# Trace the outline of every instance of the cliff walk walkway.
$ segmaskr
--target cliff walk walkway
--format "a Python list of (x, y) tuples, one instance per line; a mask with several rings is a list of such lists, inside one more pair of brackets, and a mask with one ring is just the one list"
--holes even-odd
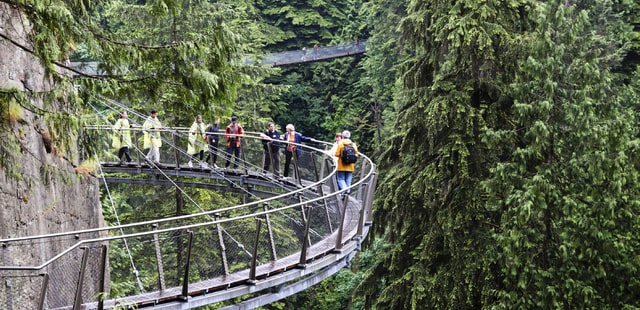
[[(254, 64), (257, 60), (263, 65), (278, 66), (282, 66), (298, 64), (311, 63), (321, 61), (325, 61), (337, 58), (350, 57), (366, 53), (367, 44), (367, 40), (340, 44), (328, 46), (319, 46), (318, 48), (310, 47), (304, 47), (298, 50), (270, 53), (262, 55), (256, 60), (246, 58), (244, 64)], [(86, 75), (95, 76), (99, 76), (107, 74), (99, 66), (99, 62), (72, 62), (71, 67)]]
[[(335, 160), (326, 150), (331, 144), (315, 140), (302, 146), (301, 157), (294, 156), (289, 178), (280, 178), (262, 170), (265, 145), (257, 132), (246, 132), (242, 139), (241, 157), (224, 168), (228, 156), (223, 149), (209, 148), (210, 152), (218, 154), (216, 165), (210, 160), (207, 164), (186, 153), (188, 128), (164, 127), (156, 130), (163, 142), (159, 164), (145, 161), (146, 150), (141, 149), (143, 130), (140, 125), (146, 116), (129, 109), (133, 141), (131, 162), (121, 164), (111, 144), (113, 131), (110, 125), (86, 126), (85, 136), (96, 143), (96, 152), (92, 157), (100, 161), (96, 173), (103, 188), (102, 207), (118, 224), (114, 226), (73, 231), (66, 231), (62, 222), (57, 233), (37, 236), (18, 236), (0, 240), (0, 309), (107, 309), (111, 308), (188, 309), (209, 305), (223, 309), (249, 309), (264, 305), (306, 289), (346, 267), (359, 249), (371, 223), (371, 209), (377, 177), (375, 164), (363, 153), (358, 160), (349, 196), (336, 189)], [(139, 188), (152, 188), (155, 196), (146, 201), (128, 201), (132, 210), (156, 210), (158, 201), (170, 206), (175, 203), (175, 214), (159, 213), (153, 218), (137, 221), (121, 218), (113, 197)], [(127, 108), (102, 98), (109, 110), (96, 110), (109, 124), (118, 111)], [(201, 197), (207, 192), (219, 194), (222, 199), (208, 199)], [(73, 210), (67, 210), (68, 215), (73, 218)]]

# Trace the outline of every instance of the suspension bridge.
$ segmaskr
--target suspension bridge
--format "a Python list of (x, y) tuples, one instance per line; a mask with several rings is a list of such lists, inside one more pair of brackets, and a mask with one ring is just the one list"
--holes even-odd
[[(258, 132), (246, 132), (242, 138), (242, 151), (236, 168), (221, 168), (230, 158), (224, 149), (223, 136), (219, 148), (210, 147), (209, 152), (217, 154), (217, 166), (187, 154), (188, 128), (166, 127), (156, 129), (163, 142), (160, 163), (146, 161), (141, 139), (144, 129), (139, 125), (146, 116), (129, 109), (133, 141), (131, 162), (121, 163), (111, 146), (113, 127), (109, 124), (86, 126), (85, 133), (102, 151), (94, 155), (101, 161), (96, 173), (107, 197), (103, 197), (117, 220), (118, 225), (45, 235), (0, 239), (2, 264), (0, 268), (0, 307), (7, 309), (100, 309), (119, 308), (188, 309), (209, 305), (223, 309), (250, 309), (270, 303), (304, 290), (348, 266), (368, 232), (377, 176), (375, 164), (363, 153), (358, 160), (349, 196), (336, 188), (336, 159), (327, 150), (332, 144), (316, 140), (302, 146), (302, 155), (293, 157), (290, 178), (283, 178), (263, 170), (264, 142)], [(176, 209), (182, 211), (187, 204), (196, 212), (156, 218), (140, 222), (122, 223), (112, 197), (117, 191), (127, 191), (134, 186), (156, 187), (159, 195), (167, 195), (169, 188), (175, 189)], [(192, 197), (195, 188), (229, 194), (228, 205), (207, 205)], [(106, 119), (127, 107), (106, 98), (99, 97), (108, 110), (95, 110)], [(57, 253), (47, 258), (41, 253)], [(190, 167), (187, 162), (197, 163)]]
[[(244, 63), (248, 65), (259, 62), (263, 65), (273, 66), (277, 67), (290, 65), (310, 63), (329, 60), (339, 58), (357, 56), (366, 52), (367, 44), (367, 39), (360, 41), (327, 46), (311, 47), (304, 47), (298, 50), (269, 53), (256, 57), (256, 61), (245, 57)], [(102, 70), (99, 62), (72, 62), (71, 67), (75, 70), (89, 76), (100, 76), (108, 74)]]

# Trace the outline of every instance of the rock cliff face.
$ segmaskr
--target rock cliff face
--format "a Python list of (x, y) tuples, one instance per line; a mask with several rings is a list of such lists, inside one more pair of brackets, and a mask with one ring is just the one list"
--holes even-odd
[[(37, 94), (49, 92), (57, 85), (45, 75), (45, 70), (36, 57), (27, 51), (31, 46), (28, 39), (29, 22), (16, 10), (4, 3), (0, 3), (0, 95), (18, 91), (28, 97), (29, 106), (8, 102), (7, 96), (0, 96), (0, 229), (0, 238), (4, 239), (72, 231), (104, 226), (99, 197), (99, 180), (89, 175), (78, 174), (73, 167), (80, 163), (77, 151), (63, 153), (57, 144), (56, 137), (47, 137), (52, 124), (47, 121), (47, 113), (63, 111), (70, 108), (65, 99), (73, 90), (57, 95), (55, 102), (46, 102)], [(28, 272), (17, 276), (0, 271), (0, 309), (37, 309), (44, 276), (33, 276), (38, 274), (55, 272), (52, 264), (42, 269)], [(48, 241), (34, 244), (9, 242), (0, 245), (0, 266), (39, 266), (73, 243), (60, 243)], [(68, 303), (68, 297), (54, 297), (52, 286), (63, 285), (60, 281), (77, 277), (77, 270), (60, 275), (54, 282), (49, 282), (45, 308)], [(67, 149), (78, 150), (77, 145), (69, 145)], [(78, 133), (69, 132), (71, 138)], [(88, 286), (96, 286), (90, 282)]]

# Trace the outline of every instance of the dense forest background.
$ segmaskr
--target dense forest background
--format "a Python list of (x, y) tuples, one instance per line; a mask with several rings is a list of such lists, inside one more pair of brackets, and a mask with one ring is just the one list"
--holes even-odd
[[(254, 0), (198, 1), (181, 0), (49, 1), (0, 1), (20, 8), (33, 24), (33, 50), (62, 85), (81, 84), (86, 91), (107, 95), (143, 112), (159, 107), (167, 125), (189, 125), (196, 113), (208, 120), (238, 115), (246, 128), (259, 131), (272, 119), (281, 128), (292, 122), (303, 134), (328, 141), (336, 130), (350, 129), (361, 150), (373, 156), (380, 169), (373, 238), (349, 269), (309, 290), (264, 308), (348, 309), (607, 308), (640, 308), (640, 212), (638, 104), (638, 25), (640, 13), (637, 1), (460, 1), (388, 0), (286, 1)], [(363, 56), (277, 68), (245, 65), (243, 59), (264, 53), (354, 41), (367, 38), (367, 53)], [(120, 214), (131, 221), (157, 216), (157, 210), (144, 212), (144, 204), (162, 206), (161, 214), (188, 213), (155, 196), (156, 188), (137, 188), (115, 199)], [(73, 60), (100, 60), (111, 77), (83, 77), (70, 82), (54, 72), (69, 57)], [(194, 197), (215, 203), (233, 199), (220, 194), (194, 190)], [(76, 104), (88, 113), (57, 121), (80, 125), (77, 118), (92, 118), (84, 96)], [(20, 93), (2, 93), (5, 100), (26, 100)]]

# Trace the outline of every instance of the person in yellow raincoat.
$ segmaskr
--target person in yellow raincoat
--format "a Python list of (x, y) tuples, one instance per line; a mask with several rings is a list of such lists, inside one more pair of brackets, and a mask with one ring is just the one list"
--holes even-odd
[(112, 141), (112, 146), (118, 150), (118, 157), (121, 164), (123, 164), (124, 160), (123, 156), (126, 156), (126, 162), (131, 162), (132, 160), (129, 149), (132, 145), (131, 134), (129, 129), (131, 128), (130, 124), (127, 117), (127, 111), (120, 112), (120, 118), (116, 122), (113, 127), (113, 131), (114, 133)]
[[(205, 131), (205, 126), (202, 120), (202, 115), (197, 115), (196, 119), (189, 129), (188, 146), (187, 153), (194, 158), (197, 154), (199, 156), (200, 166), (206, 168), (206, 163), (203, 162), (204, 154), (208, 147), (207, 147)], [(190, 159), (187, 166), (192, 167), (193, 165)]]
[(145, 121), (143, 124), (144, 132), (144, 144), (143, 146), (145, 149), (149, 149), (146, 159), (151, 162), (158, 163), (160, 162), (160, 156), (159, 149), (162, 145), (162, 141), (160, 136), (160, 132), (158, 131), (162, 126), (160, 122), (157, 117), (157, 110), (152, 110), (149, 117)]

